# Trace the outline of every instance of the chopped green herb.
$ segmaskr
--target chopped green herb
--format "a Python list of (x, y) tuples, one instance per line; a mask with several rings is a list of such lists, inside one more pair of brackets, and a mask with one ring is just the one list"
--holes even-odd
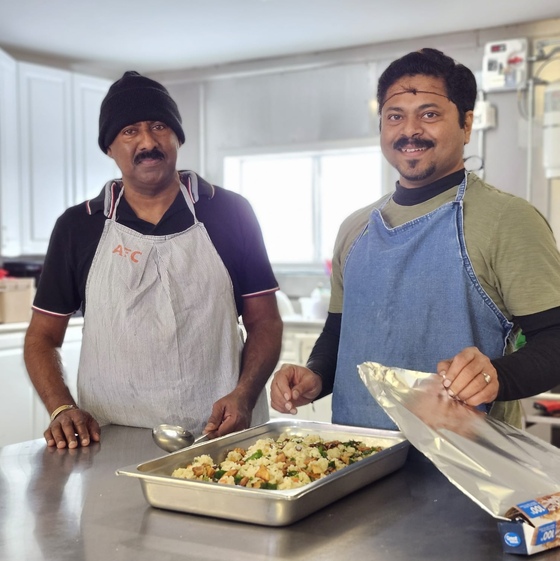
[(245, 462), (251, 461), (252, 460), (261, 458), (263, 455), (263, 453), (261, 449), (258, 449), (256, 452), (247, 458), (244, 459)]

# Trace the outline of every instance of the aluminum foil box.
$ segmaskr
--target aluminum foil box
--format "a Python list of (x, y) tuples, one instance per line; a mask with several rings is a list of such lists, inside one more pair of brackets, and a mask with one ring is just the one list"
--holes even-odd
[(499, 522), (498, 526), (503, 542), (504, 551), (508, 553), (529, 555), (551, 549), (560, 546), (560, 492), (521, 503), (510, 509), (505, 515), (511, 518), (511, 522)]

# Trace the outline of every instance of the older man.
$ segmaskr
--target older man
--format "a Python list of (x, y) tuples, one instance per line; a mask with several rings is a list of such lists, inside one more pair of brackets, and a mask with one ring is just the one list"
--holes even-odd
[[(25, 358), (29, 375), (52, 418), (44, 436), (49, 446), (85, 446), (100, 439), (100, 425), (111, 423), (148, 428), (160, 423), (180, 424), (193, 432), (219, 436), (269, 419), (264, 387), (279, 357), (282, 328), (274, 292), (278, 289), (266, 252), (259, 226), (249, 203), (238, 195), (207, 183), (195, 173), (176, 170), (177, 151), (185, 139), (178, 107), (162, 85), (135, 72), (126, 72), (110, 89), (100, 108), (99, 146), (120, 168), (123, 178), (108, 182), (97, 198), (71, 208), (60, 217), (54, 229), (34, 303), (34, 312), (25, 340)], [(77, 402), (64, 383), (58, 352), (70, 317), (80, 307), (84, 314), (84, 330), (78, 377)], [(247, 335), (243, 339), (239, 316)]]

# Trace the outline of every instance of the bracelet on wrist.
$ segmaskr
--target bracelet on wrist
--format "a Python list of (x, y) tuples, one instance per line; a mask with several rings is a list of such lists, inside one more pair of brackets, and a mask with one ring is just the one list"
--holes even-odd
[(53, 411), (50, 416), (50, 420), (51, 422), (62, 412), (66, 410), (73, 409), (78, 409), (77, 405), (71, 404), (67, 404), (60, 406)]

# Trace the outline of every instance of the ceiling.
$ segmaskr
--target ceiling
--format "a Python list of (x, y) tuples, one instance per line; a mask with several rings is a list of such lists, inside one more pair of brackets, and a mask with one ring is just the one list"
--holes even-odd
[(0, 46), (14, 55), (61, 60), (71, 66), (94, 69), (113, 75), (128, 69), (149, 72), (183, 69), (306, 53), (500, 26), (560, 17), (560, 1), (552, 0), (399, 0), (394, 4), (388, 0), (91, 0), (0, 0)]

